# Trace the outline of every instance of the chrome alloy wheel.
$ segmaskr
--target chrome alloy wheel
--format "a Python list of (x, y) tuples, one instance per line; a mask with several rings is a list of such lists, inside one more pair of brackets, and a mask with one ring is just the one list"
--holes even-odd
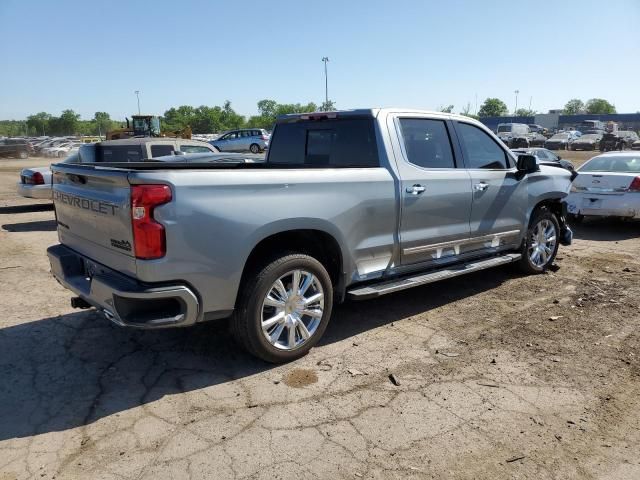
[(324, 294), (322, 286), (318, 278), (308, 271), (298, 269), (288, 272), (275, 281), (267, 293), (263, 302), (261, 312), (261, 326), (264, 336), (270, 344), (279, 349), (286, 350), (291, 350), (300, 346), (311, 338), (320, 324), (324, 310)]
[(544, 267), (547, 263), (552, 255), (555, 249), (557, 238), (556, 226), (549, 219), (541, 219), (535, 226), (530, 233), (531, 237), (531, 241), (528, 251), (529, 258), (532, 264), (540, 268)]

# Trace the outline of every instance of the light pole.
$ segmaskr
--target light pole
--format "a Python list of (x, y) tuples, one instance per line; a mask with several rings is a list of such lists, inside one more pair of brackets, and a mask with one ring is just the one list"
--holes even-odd
[(324, 62), (325, 80), (325, 109), (327, 109), (329, 104), (328, 95), (328, 81), (327, 64), (329, 60), (329, 58), (325, 56), (326, 57), (322, 57), (322, 61)]
[(137, 90), (134, 93), (136, 94), (137, 98), (138, 113), (140, 116), (141, 111), (140, 110), (140, 101), (139, 96), (140, 92), (141, 91)]
[(517, 110), (518, 102), (518, 98), (519, 90), (516, 90), (514, 91), (515, 95), (515, 104), (514, 115), (516, 114)]

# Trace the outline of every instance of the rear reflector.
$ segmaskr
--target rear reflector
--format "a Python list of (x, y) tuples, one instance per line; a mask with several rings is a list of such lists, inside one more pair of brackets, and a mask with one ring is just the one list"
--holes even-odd
[(630, 185), (628, 189), (628, 191), (635, 192), (640, 192), (640, 176), (638, 176), (634, 178)]
[(168, 202), (172, 199), (171, 188), (166, 185), (137, 185), (131, 187), (131, 203), (132, 221), (134, 244), (134, 250), (136, 258), (143, 259), (154, 259), (163, 257), (166, 253), (166, 238), (164, 226), (153, 219), (154, 208)]

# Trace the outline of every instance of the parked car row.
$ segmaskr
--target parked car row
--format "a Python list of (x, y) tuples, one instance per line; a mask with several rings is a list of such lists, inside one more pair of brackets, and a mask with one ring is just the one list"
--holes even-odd
[(78, 136), (52, 137), (37, 137), (5, 138), (0, 139), (0, 157), (9, 157), (25, 159), (33, 155), (60, 158), (66, 157), (76, 148), (85, 143), (92, 143), (100, 141), (100, 137), (82, 137)]
[(4, 139), (0, 139), (0, 157), (9, 158), (16, 158), (25, 159), (35, 152), (30, 143), (23, 139), (6, 138)]
[[(264, 155), (259, 155), (236, 153), (221, 153), (208, 143), (194, 140), (175, 138), (159, 138), (145, 137), (107, 141), (89, 145), (81, 145), (77, 148), (71, 149), (62, 163), (123, 163), (151, 161), (161, 161), (179, 163), (258, 163), (264, 160)], [(51, 170), (49, 166), (22, 169), (17, 186), (18, 194), (28, 198), (51, 199)], [(78, 150), (82, 147), (82, 156)]]

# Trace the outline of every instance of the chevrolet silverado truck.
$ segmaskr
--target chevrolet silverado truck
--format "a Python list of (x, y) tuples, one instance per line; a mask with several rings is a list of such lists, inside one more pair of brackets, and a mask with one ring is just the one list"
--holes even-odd
[(335, 302), (371, 298), (492, 267), (514, 263), (530, 274), (544, 272), (553, 262), (559, 245), (571, 243), (564, 199), (571, 185), (571, 172), (527, 155), (516, 156), (489, 130), (474, 119), (450, 114), (398, 109), (367, 109), (280, 116), (277, 121), (265, 162), (228, 164), (190, 163), (57, 164), (53, 166), (53, 195), (60, 243), (47, 249), (53, 276), (76, 295), (71, 304), (80, 308), (95, 307), (117, 325), (140, 328), (184, 327), (205, 321), (228, 318), (232, 334), (249, 352), (269, 362), (284, 362), (300, 357), (316, 344), (326, 330)]

